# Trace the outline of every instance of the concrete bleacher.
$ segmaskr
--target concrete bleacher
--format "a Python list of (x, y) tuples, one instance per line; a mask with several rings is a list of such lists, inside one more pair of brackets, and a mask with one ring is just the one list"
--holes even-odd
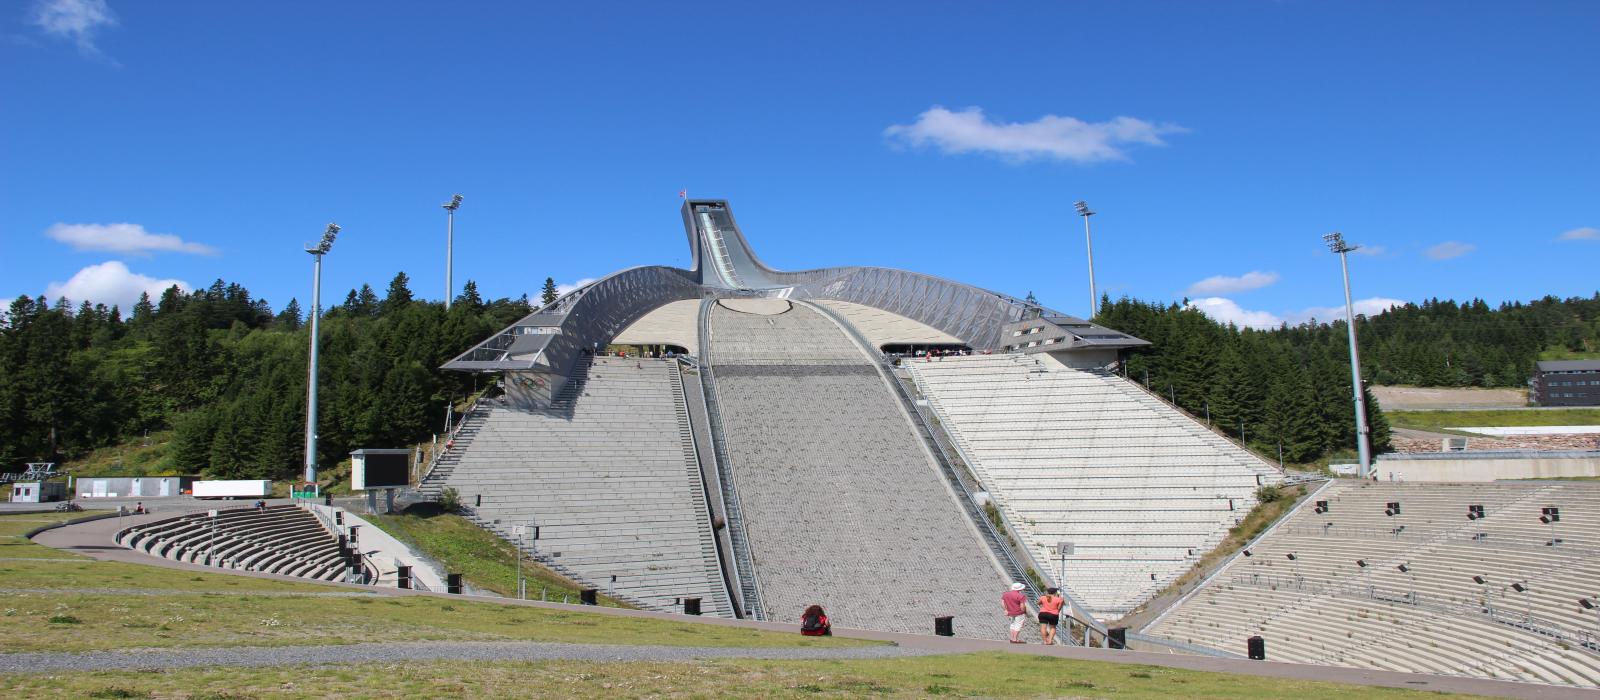
[(260, 510), (252, 507), (221, 510), (213, 521), (204, 511), (124, 529), (116, 535), (116, 542), (126, 547), (176, 561), (330, 581), (345, 580), (348, 569), (336, 536), (325, 528), (315, 515), (295, 506), (273, 506)]
[[(1250, 635), (1263, 636), (1271, 660), (1464, 675), (1587, 686), (1600, 685), (1600, 618), (1577, 602), (1600, 594), (1600, 484), (1576, 482), (1515, 482), (1491, 484), (1406, 484), (1339, 481), (1315, 493), (1291, 515), (1197, 590), (1149, 626), (1148, 633), (1186, 642), (1239, 650)], [(1539, 521), (1545, 507), (1559, 507), (1560, 521), (1552, 526)], [(1484, 518), (1468, 520), (1468, 505), (1482, 505)], [(1400, 514), (1385, 514), (1389, 503), (1400, 503)], [(1316, 513), (1314, 502), (1327, 501), (1327, 512)]]
[(1095, 616), (1111, 619), (1130, 611), (1192, 567), (1255, 505), (1255, 489), (1281, 480), (1277, 470), (1120, 377), (1108, 373), (1070, 369), (1028, 354), (958, 356), (903, 363), (982, 483), (1044, 573), (1057, 579), (1059, 561), (1052, 549), (1060, 542), (1072, 542), (1076, 552), (1066, 559), (1065, 584)]
[(778, 299), (716, 304), (707, 320), (710, 342), (703, 359), (711, 367), (732, 474), (769, 619), (795, 622), (806, 605), (821, 604), (836, 626), (927, 634), (932, 632), (934, 616), (953, 615), (957, 635), (998, 638), (1005, 634), (998, 599), (1009, 583), (918, 438), (907, 416), (871, 361), (830, 318), (810, 309)]
[[(486, 403), (467, 417), (451, 451), (424, 483), (425, 493), (451, 486), (479, 524), (514, 542), (549, 567), (615, 597), (652, 610), (678, 611), (681, 598), (700, 598), (704, 615), (733, 617), (732, 607), (722, 576), (676, 361), (602, 357), (582, 363), (548, 410), (524, 411)], [(528, 535), (516, 540), (512, 527), (530, 526)], [(539, 540), (531, 540), (532, 525), (538, 528)]]

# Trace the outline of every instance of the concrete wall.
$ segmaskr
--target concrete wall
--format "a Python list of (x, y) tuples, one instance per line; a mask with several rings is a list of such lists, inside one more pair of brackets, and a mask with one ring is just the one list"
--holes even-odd
[[(192, 485), (193, 478), (173, 476), (159, 477), (90, 477), (78, 477), (75, 481), (76, 498), (82, 499), (99, 497), (140, 498), (179, 497), (182, 491)], [(164, 481), (167, 487), (164, 493), (162, 488)]]
[(1392, 473), (1402, 475), (1405, 482), (1487, 482), (1499, 480), (1568, 477), (1600, 477), (1600, 452), (1593, 457), (1524, 457), (1437, 459), (1386, 459), (1380, 456), (1375, 466), (1379, 480), (1387, 481)]
[(1053, 361), (1057, 365), (1064, 368), (1088, 370), (1104, 368), (1118, 361), (1118, 351), (1114, 349), (1082, 349), (1080, 350), (1071, 350), (1053, 351), (1041, 354)]

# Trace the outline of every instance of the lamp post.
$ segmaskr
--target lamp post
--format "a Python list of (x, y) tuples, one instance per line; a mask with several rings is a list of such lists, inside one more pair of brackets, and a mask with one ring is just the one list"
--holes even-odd
[(1076, 201), (1074, 206), (1078, 214), (1084, 219), (1088, 266), (1090, 301), (1089, 312), (1085, 318), (1092, 320), (1096, 313), (1098, 304), (1098, 298), (1096, 290), (1093, 260), (1092, 237), (1089, 217), (1095, 214), (1088, 206), (1084, 200)]
[(1411, 583), (1409, 596), (1412, 604), (1417, 605), (1415, 574), (1411, 569), (1409, 563), (1402, 563), (1396, 567), (1400, 572), (1409, 574)]
[(1482, 587), (1484, 606), (1486, 612), (1492, 620), (1494, 617), (1494, 611), (1488, 577), (1483, 575), (1475, 575), (1471, 579)]
[(1597, 617), (1597, 631), (1600, 631), (1600, 597), (1593, 599), (1585, 597), (1578, 600), (1581, 610), (1592, 610), (1596, 611)]
[(1340, 256), (1345, 292), (1348, 338), (1350, 353), (1355, 413), (1357, 430), (1357, 442), (1361, 474), (1368, 475), (1371, 469), (1371, 457), (1368, 428), (1353, 307), (1348, 270), (1347, 254), (1359, 248), (1347, 243), (1339, 232), (1332, 232), (1323, 237), (1330, 250)]
[(451, 306), (454, 292), (453, 281), (453, 216), (463, 200), (462, 194), (454, 194), (450, 202), (441, 205), (447, 212), (447, 245), (446, 268), (446, 280), (445, 309), (449, 310)]
[(1525, 603), (1526, 610), (1525, 613), (1525, 622), (1531, 625), (1532, 621), (1531, 612), (1531, 604), (1530, 589), (1526, 580), (1519, 582), (1513, 582), (1511, 586), (1513, 590), (1521, 595)]
[(317, 456), (318, 372), (319, 322), (321, 312), (320, 301), (320, 273), (323, 256), (329, 252), (334, 241), (341, 228), (335, 223), (329, 222), (318, 245), (305, 247), (305, 251), (314, 257), (314, 286), (311, 311), (311, 332), (309, 353), (307, 419), (305, 434), (305, 483), (316, 483)]

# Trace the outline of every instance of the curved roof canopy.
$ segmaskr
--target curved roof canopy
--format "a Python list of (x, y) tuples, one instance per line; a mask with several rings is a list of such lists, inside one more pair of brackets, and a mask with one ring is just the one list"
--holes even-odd
[(909, 318), (955, 336), (976, 350), (1001, 351), (1003, 333), (1011, 323), (1050, 327), (1064, 341), (1051, 350), (1115, 349), (1148, 345), (1146, 341), (1014, 297), (930, 275), (888, 268), (853, 266), (791, 272), (775, 270), (761, 261), (737, 225), (726, 200), (687, 200), (680, 209), (692, 254), (691, 269), (649, 265), (619, 271), (576, 290), (527, 316), (444, 365), (446, 369), (469, 371), (537, 371), (565, 374), (586, 346), (597, 350), (638, 319), (663, 304), (686, 299), (748, 296), (845, 301), (869, 306)]

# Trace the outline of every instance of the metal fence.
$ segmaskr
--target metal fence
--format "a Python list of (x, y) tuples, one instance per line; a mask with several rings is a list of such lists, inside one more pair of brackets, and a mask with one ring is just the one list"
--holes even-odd
[(734, 468), (728, 454), (717, 395), (713, 363), (711, 358), (709, 321), (713, 299), (705, 299), (701, 305), (698, 327), (700, 353), (699, 368), (713, 448), (719, 469), (718, 474), (724, 501), (724, 507), (741, 598), (746, 616), (760, 620), (769, 619), (770, 615), (763, 602), (758, 578), (743, 519), (737, 488), (732, 473)]

